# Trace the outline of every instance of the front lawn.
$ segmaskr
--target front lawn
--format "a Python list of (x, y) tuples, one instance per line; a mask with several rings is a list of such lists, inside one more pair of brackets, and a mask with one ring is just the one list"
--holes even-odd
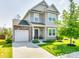
[(4, 43), (4, 40), (0, 40), (0, 58), (12, 58), (12, 44), (11, 43), (7, 44)]
[(52, 54), (56, 56), (58, 56), (70, 53), (79, 51), (79, 40), (76, 40), (75, 42), (76, 46), (67, 46), (67, 45), (69, 42), (69, 40), (64, 40), (61, 42), (57, 42), (57, 41), (44, 44), (38, 45), (41, 47), (46, 50)]

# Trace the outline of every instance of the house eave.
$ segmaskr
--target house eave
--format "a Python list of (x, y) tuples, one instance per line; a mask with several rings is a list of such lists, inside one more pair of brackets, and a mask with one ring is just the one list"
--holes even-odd
[(45, 25), (39, 24), (31, 24), (32, 27), (45, 27)]

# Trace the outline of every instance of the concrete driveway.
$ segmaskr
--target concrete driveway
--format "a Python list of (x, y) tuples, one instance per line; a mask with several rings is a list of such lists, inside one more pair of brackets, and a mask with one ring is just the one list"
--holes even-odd
[(13, 58), (53, 58), (54, 57), (55, 59), (55, 56), (54, 56), (43, 49), (34, 44), (30, 42), (13, 42)]

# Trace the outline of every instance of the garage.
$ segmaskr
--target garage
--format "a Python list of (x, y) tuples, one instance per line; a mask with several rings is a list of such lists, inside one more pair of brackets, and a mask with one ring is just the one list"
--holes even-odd
[(15, 30), (15, 41), (29, 41), (29, 31), (27, 30)]

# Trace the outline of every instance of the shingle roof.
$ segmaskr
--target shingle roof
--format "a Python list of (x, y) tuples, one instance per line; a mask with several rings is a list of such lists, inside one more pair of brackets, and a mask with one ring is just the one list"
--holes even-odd
[(19, 24), (20, 25), (29, 25), (29, 23), (25, 20), (21, 20)]

